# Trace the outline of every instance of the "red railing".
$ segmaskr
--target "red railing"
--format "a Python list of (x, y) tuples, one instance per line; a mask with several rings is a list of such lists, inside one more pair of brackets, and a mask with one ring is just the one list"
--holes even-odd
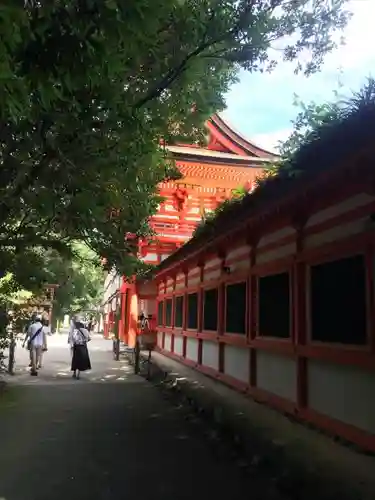
[(192, 234), (195, 229), (197, 225), (196, 223), (191, 223), (169, 222), (160, 222), (152, 221), (151, 224), (152, 229), (158, 234), (161, 233), (184, 235), (188, 236), (192, 235)]

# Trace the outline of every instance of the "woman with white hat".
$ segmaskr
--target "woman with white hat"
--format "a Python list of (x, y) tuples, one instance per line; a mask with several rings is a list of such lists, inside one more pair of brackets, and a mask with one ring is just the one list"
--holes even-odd
[(73, 371), (73, 378), (80, 379), (80, 372), (91, 370), (91, 364), (87, 344), (91, 340), (88, 331), (85, 327), (83, 319), (77, 316), (74, 320), (74, 324), (69, 335), (68, 342), (72, 349), (71, 371)]

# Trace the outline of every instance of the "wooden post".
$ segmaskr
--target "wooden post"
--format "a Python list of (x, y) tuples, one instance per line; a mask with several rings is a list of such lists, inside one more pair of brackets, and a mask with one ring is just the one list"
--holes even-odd
[(140, 344), (138, 336), (137, 336), (135, 345), (135, 349), (134, 354), (135, 352), (134, 361), (134, 372), (135, 374), (139, 374), (140, 370)]
[[(307, 219), (306, 214), (302, 211), (291, 221), (296, 231), (296, 254), (297, 258), (292, 271), (292, 296), (294, 296), (294, 303), (292, 319), (292, 340), (295, 346), (301, 346), (305, 345), (307, 340), (306, 321), (306, 288), (308, 284), (306, 281), (306, 267), (304, 263), (298, 261), (299, 254), (303, 251), (304, 243), (304, 229)], [(306, 408), (308, 404), (308, 363), (306, 357), (298, 355), (296, 359), (297, 379), (297, 406), (298, 410)]]

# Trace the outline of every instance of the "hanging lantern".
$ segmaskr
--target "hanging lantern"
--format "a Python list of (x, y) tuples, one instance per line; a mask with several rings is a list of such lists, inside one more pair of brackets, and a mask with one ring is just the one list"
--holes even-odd
[(174, 208), (178, 211), (182, 211), (185, 208), (188, 197), (188, 193), (187, 189), (182, 187), (178, 187), (174, 193), (173, 196), (174, 200), (173, 204)]

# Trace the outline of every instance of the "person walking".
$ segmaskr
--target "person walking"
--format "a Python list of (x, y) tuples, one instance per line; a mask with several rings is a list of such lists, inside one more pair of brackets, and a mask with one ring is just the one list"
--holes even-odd
[(41, 356), (44, 344), (44, 338), (43, 327), (40, 315), (35, 315), (34, 319), (28, 329), (23, 343), (24, 348), (26, 341), (28, 350), (29, 349), (30, 353), (31, 369), (30, 373), (33, 377), (38, 375), (38, 367), (40, 363)]
[(74, 325), (69, 334), (68, 342), (72, 351), (71, 370), (73, 373), (73, 378), (80, 379), (80, 372), (91, 370), (91, 364), (87, 344), (91, 339), (88, 331), (85, 327), (82, 319), (78, 317), (74, 321)]
[(43, 332), (43, 343), (42, 350), (39, 357), (37, 368), (40, 369), (42, 368), (42, 363), (44, 355), (44, 351), (45, 352), (48, 350), (47, 345), (47, 336), (50, 335), (50, 331), (49, 322), (48, 318), (45, 317), (40, 320), (43, 326), (42, 334)]
[[(30, 320), (27, 323), (24, 329), (25, 338), (24, 341), (23, 345), (25, 344), (29, 327), (35, 322), (35, 313), (33, 313)], [(32, 354), (30, 349), (29, 351), (29, 368), (33, 367), (32, 366)]]

